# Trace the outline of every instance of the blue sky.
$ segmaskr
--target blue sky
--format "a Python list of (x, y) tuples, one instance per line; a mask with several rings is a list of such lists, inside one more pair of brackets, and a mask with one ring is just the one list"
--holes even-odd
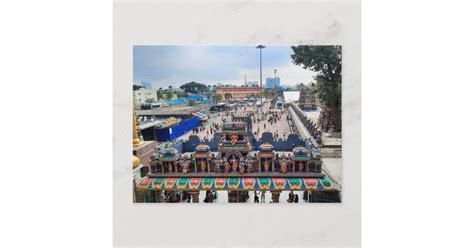
[[(244, 83), (244, 75), (247, 74), (247, 81), (259, 81), (259, 51), (253, 46), (134, 46), (133, 51), (133, 80), (134, 84), (140, 84), (141, 81), (151, 82), (154, 88), (165, 87), (171, 85), (175, 87), (188, 82), (193, 81), (206, 84), (215, 84), (219, 83), (241, 85)], [(274, 77), (274, 69), (277, 69), (277, 76), (280, 76), (281, 84), (290, 85), (294, 85), (298, 83), (309, 83), (316, 72), (309, 71), (293, 64), (290, 57), (292, 51), (290, 46), (267, 46), (262, 52), (262, 64), (263, 84), (266, 77)]]

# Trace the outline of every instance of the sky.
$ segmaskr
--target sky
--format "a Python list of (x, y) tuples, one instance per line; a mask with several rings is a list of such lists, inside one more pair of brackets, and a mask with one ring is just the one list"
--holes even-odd
[[(246, 75), (248, 81), (259, 81), (259, 51), (253, 46), (133, 46), (133, 80), (134, 84), (140, 85), (142, 81), (151, 82), (153, 88), (157, 89), (161, 87), (165, 88), (169, 86), (178, 87), (183, 84), (193, 81), (209, 85), (220, 83), (225, 84), (244, 85)], [(290, 57), (292, 50), (290, 46), (267, 46), (262, 51), (262, 73), (263, 85), (265, 85), (265, 78), (274, 76), (274, 69), (277, 69), (277, 74), (282, 85), (295, 85), (301, 83), (309, 84), (316, 73), (293, 64)]]

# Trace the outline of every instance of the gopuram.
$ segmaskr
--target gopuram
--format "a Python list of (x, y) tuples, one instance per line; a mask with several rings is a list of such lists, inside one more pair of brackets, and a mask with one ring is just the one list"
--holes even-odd
[(155, 153), (151, 158), (149, 172), (146, 176), (134, 181), (134, 192), (136, 196), (136, 202), (180, 202), (184, 201), (198, 203), (200, 194), (205, 194), (205, 202), (209, 203), (216, 199), (218, 191), (228, 194), (228, 202), (245, 202), (249, 200), (249, 192), (271, 192), (271, 203), (280, 203), (280, 194), (284, 191), (303, 191), (306, 202), (324, 202), (324, 196), (337, 194), (326, 175), (321, 169), (322, 161), (319, 153), (310, 152), (307, 148), (301, 146), (287, 152), (275, 151), (273, 146), (267, 142), (257, 147), (252, 147), (244, 122), (225, 122), (222, 127), (217, 151), (212, 151), (208, 145), (200, 144), (195, 147), (195, 151), (181, 154), (174, 148), (166, 148)]

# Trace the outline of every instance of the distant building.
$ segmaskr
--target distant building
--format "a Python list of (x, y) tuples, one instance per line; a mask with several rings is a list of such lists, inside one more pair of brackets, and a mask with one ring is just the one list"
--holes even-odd
[(259, 86), (259, 82), (257, 81), (248, 81), (246, 84), (246, 86), (251, 87), (258, 87)]
[(137, 104), (142, 104), (147, 103), (147, 101), (147, 99), (151, 99), (152, 100), (148, 100), (149, 101), (157, 102), (158, 100), (156, 91), (151, 89), (142, 88), (134, 91), (133, 90), (134, 96), (134, 103)]
[(148, 89), (152, 89), (152, 85), (151, 82), (148, 82), (142, 81), (141, 84), (142, 87)]
[(300, 91), (284, 91), (283, 94), (284, 99), (285, 103), (290, 103), (296, 101), (298, 101), (300, 98)]
[(222, 100), (225, 100), (225, 94), (229, 93), (229, 94), (233, 95), (231, 99), (236, 99), (241, 100), (246, 98), (247, 96), (252, 95), (258, 96), (261, 92), (261, 88), (259, 87), (237, 87), (229, 86), (231, 87), (222, 86), (216, 88), (216, 93), (222, 96)]
[(305, 111), (309, 111), (316, 110), (317, 108), (316, 94), (314, 92), (313, 88), (312, 88), (308, 86), (300, 86), (300, 91), (299, 102), (298, 104), (300, 109), (304, 110)]
[(278, 77), (275, 78), (273, 77), (269, 78), (266, 78), (266, 81), (265, 88), (272, 88), (270, 89), (278, 88), (280, 85), (280, 78)]

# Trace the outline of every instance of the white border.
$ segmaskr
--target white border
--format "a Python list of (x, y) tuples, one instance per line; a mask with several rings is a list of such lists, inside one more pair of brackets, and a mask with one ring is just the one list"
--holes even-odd
[[(215, 2), (179, 3), (164, 1), (160, 3), (150, 1), (142, 2), (119, 1), (114, 4), (114, 118), (113, 184), (114, 222), (114, 246), (121, 246), (230, 246), (250, 245), (255, 246), (309, 246), (330, 247), (335, 246), (360, 247), (360, 44), (360, 4), (356, 1), (323, 2), (319, 1), (265, 3), (256, 1), (219, 3)], [(341, 204), (312, 204), (295, 206), (273, 205), (189, 205), (133, 204), (131, 200), (131, 138), (132, 78), (132, 46), (142, 44), (256, 44), (260, 43), (271, 45), (292, 44), (335, 44), (343, 46), (343, 198)]]

